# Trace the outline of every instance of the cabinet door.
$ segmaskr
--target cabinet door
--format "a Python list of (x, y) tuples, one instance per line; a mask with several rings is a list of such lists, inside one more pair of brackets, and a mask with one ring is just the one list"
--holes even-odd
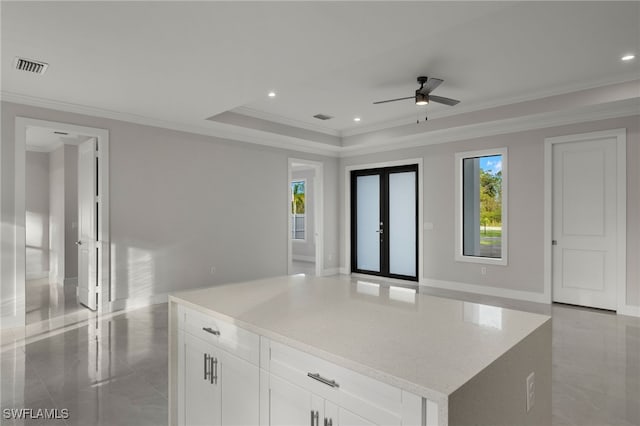
[(345, 409), (340, 407), (338, 410), (338, 421), (337, 423), (334, 421), (332, 426), (376, 426), (376, 423), (372, 422), (361, 417)]
[(222, 424), (226, 426), (238, 426), (255, 425), (259, 424), (259, 371), (258, 367), (246, 361), (225, 352), (221, 352), (219, 371), (219, 380), (222, 385)]
[(269, 391), (270, 393), (270, 426), (320, 426), (323, 417), (323, 414), (319, 408), (312, 405), (312, 396), (311, 392), (271, 375)]
[(218, 351), (215, 347), (185, 333), (180, 333), (179, 364), (179, 377), (179, 393), (178, 400), (180, 405), (179, 410), (179, 424), (186, 426), (221, 426), (221, 391), (220, 380), (215, 379), (216, 371), (219, 367), (216, 362), (220, 363)]

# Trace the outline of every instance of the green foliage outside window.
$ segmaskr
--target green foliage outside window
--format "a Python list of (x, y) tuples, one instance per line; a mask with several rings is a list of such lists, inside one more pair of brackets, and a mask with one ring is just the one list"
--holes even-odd
[(305, 214), (305, 185), (304, 181), (295, 181), (291, 183), (292, 187), (292, 203), (291, 205), (293, 214)]

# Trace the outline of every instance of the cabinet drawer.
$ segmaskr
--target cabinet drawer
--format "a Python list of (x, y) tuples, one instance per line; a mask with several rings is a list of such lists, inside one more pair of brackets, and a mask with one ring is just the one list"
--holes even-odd
[(402, 421), (402, 390), (319, 358), (315, 356), (272, 341), (270, 347), (269, 369), (272, 375), (276, 375), (323, 397), (366, 419), (376, 419), (375, 424), (400, 425)]
[(236, 326), (236, 325), (217, 319), (195, 310), (185, 307), (182, 305), (178, 305), (178, 328), (190, 334), (225, 350), (255, 365), (259, 365), (259, 336)]

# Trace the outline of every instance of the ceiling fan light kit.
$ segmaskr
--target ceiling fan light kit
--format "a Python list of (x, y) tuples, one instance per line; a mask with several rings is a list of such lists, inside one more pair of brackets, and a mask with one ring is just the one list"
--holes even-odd
[(416, 91), (415, 100), (415, 104), (420, 106), (427, 105), (429, 102), (429, 98), (427, 94), (421, 93), (418, 91)]

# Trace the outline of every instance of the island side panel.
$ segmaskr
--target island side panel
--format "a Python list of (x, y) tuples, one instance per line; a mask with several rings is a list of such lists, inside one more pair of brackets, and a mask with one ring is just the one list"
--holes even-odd
[(168, 425), (173, 426), (178, 425), (178, 411), (177, 409), (178, 387), (178, 305), (176, 302), (169, 300), (168, 335), (169, 340), (168, 345), (169, 350), (168, 365)]
[[(449, 396), (448, 426), (469, 425), (507, 425), (511, 426), (522, 425), (538, 426), (551, 424), (551, 415), (552, 323), (551, 318), (460, 388)], [(535, 403), (528, 413), (526, 409), (526, 379), (531, 372), (535, 372)]]

